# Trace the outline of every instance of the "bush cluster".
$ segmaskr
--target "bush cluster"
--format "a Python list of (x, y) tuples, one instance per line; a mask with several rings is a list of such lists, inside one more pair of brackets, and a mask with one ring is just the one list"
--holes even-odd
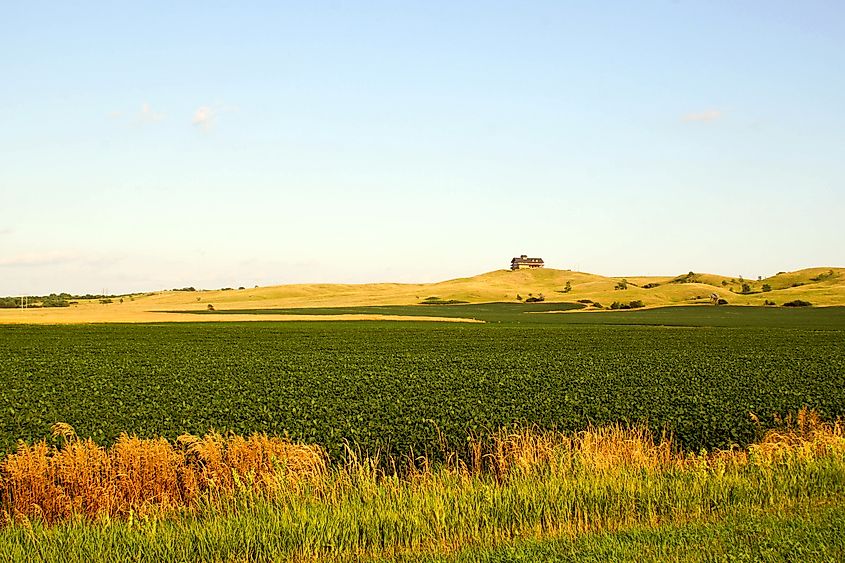
[(783, 306), (786, 307), (803, 307), (812, 306), (811, 302), (800, 300), (801, 299), (797, 299), (792, 301), (784, 303)]
[(611, 305), (610, 308), (614, 310), (623, 309), (632, 309), (641, 308), (645, 306), (641, 300), (634, 300), (627, 303), (622, 303), (614, 301)]

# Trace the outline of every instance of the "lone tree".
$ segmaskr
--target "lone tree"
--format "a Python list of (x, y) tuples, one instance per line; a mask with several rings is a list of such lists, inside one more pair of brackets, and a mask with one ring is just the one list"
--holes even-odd
[(564, 287), (564, 293), (568, 293), (572, 290), (571, 283), (570, 281), (567, 281)]

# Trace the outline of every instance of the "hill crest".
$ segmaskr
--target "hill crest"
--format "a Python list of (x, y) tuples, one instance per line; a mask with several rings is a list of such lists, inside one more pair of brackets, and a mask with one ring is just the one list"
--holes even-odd
[[(784, 272), (765, 279), (751, 280), (714, 274), (689, 272), (675, 276), (647, 276), (611, 277), (570, 270), (548, 268), (525, 270), (495, 270), (476, 275), (428, 283), (291, 284), (235, 290), (212, 290), (193, 292), (158, 292), (139, 299), (150, 304), (171, 305), (181, 304), (204, 307), (213, 302), (228, 309), (229, 305), (269, 307), (379, 305), (401, 305), (418, 304), (429, 298), (474, 302), (517, 301), (517, 297), (543, 296), (546, 301), (559, 302), (589, 299), (607, 304), (615, 300), (641, 300), (648, 306), (687, 304), (708, 300), (713, 292), (735, 304), (762, 305), (766, 300), (779, 301), (813, 296), (817, 305), (845, 305), (845, 268), (819, 267), (790, 272)], [(617, 289), (624, 280), (627, 284), (627, 289)], [(749, 291), (743, 294), (744, 283)], [(567, 281), (571, 289), (566, 291)]]
[(172, 290), (130, 295), (105, 305), (96, 300), (80, 301), (70, 307), (26, 310), (0, 308), (0, 322), (80, 323), (91, 322), (139, 322), (185, 320), (172, 316), (162, 317), (161, 311), (198, 311), (213, 307), (218, 310), (423, 304), (427, 301), (480, 303), (485, 302), (516, 302), (533, 298), (551, 302), (599, 303), (605, 309), (614, 302), (625, 303), (640, 301), (646, 307), (700, 304), (709, 303), (713, 294), (733, 305), (779, 305), (796, 300), (808, 301), (816, 306), (845, 305), (845, 268), (819, 267), (789, 272), (782, 272), (765, 279), (751, 280), (706, 273), (689, 272), (675, 276), (649, 276), (611, 277), (577, 271), (546, 268), (531, 270), (495, 270), (476, 275), (431, 283), (295, 284), (238, 289), (192, 291)]

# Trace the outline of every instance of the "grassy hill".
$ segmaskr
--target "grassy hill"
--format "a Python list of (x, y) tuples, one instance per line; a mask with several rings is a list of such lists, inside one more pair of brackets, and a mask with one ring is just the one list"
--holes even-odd
[[(518, 294), (524, 299), (542, 294), (547, 302), (567, 302), (588, 299), (607, 305), (614, 301), (640, 300), (648, 306), (659, 306), (708, 302), (710, 294), (715, 293), (733, 304), (762, 305), (767, 300), (780, 304), (797, 299), (809, 301), (815, 305), (845, 305), (845, 268), (814, 268), (795, 272), (783, 273), (763, 280), (750, 280), (700, 273), (661, 277), (629, 277), (626, 290), (615, 289), (624, 278), (614, 278), (567, 270), (546, 269), (513, 271), (498, 270), (474, 276), (427, 284), (295, 284), (238, 290), (190, 292), (162, 292), (142, 298), (141, 302), (156, 307), (180, 304), (190, 308), (205, 308), (209, 302), (222, 308), (261, 307), (399, 305), (416, 304), (433, 297), (443, 300), (467, 301), (472, 303), (497, 301), (516, 302)], [(741, 294), (743, 283), (749, 284), (750, 294)], [(568, 281), (572, 291), (563, 292)], [(763, 286), (767, 285), (772, 289), (764, 293)]]
[[(164, 291), (127, 297), (107, 305), (94, 301), (84, 301), (65, 309), (0, 310), (0, 322), (146, 322), (158, 320), (197, 320), (195, 316), (183, 318), (156, 312), (167, 310), (204, 310), (211, 304), (217, 310), (235, 309), (362, 306), (375, 305), (414, 305), (433, 298), (474, 303), (489, 302), (518, 302), (517, 295), (525, 299), (542, 295), (546, 302), (594, 301), (607, 307), (613, 302), (642, 301), (646, 307), (708, 303), (713, 293), (733, 305), (763, 305), (766, 300), (779, 305), (796, 300), (808, 301), (816, 306), (845, 305), (845, 268), (820, 267), (791, 272), (784, 272), (763, 280), (746, 280), (704, 273), (688, 273), (675, 276), (627, 277), (627, 289), (617, 289), (624, 278), (609, 277), (568, 270), (545, 269), (512, 271), (498, 270), (474, 276), (426, 284), (377, 283), (373, 284), (297, 284), (241, 289), (200, 291)], [(747, 284), (748, 293), (743, 293), (743, 284)], [(243, 320), (231, 316), (226, 320)], [(565, 292), (567, 281), (571, 289)]]

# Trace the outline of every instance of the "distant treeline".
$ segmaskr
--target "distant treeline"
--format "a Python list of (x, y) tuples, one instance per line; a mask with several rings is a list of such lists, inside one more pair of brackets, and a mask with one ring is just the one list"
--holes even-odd
[(22, 299), (25, 299), (27, 308), (52, 307), (67, 307), (75, 303), (79, 300), (107, 299), (120, 297), (116, 295), (91, 294), (79, 295), (75, 295), (63, 292), (58, 294), (52, 293), (48, 295), (40, 296), (12, 296), (0, 297), (0, 308), (18, 308), (22, 306)]

